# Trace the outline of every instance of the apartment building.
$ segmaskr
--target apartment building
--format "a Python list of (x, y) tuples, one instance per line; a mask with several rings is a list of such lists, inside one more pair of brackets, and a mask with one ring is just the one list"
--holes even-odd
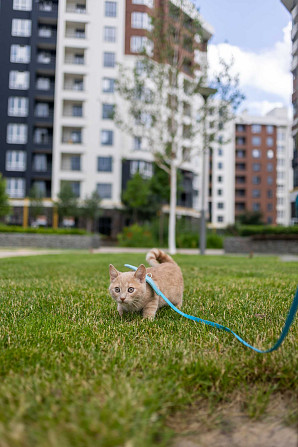
[(250, 116), (246, 112), (236, 118), (235, 139), (235, 219), (247, 211), (253, 211), (262, 213), (264, 223), (271, 224), (289, 225), (291, 221), (290, 208), (290, 194), (293, 184), (293, 171), (291, 165), (293, 154), (293, 147), (291, 137), (291, 128), (286, 109), (278, 108), (273, 110), (263, 117)]
[[(11, 222), (18, 222), (22, 221), (23, 198), (27, 196), (32, 186), (36, 186), (46, 199), (51, 199), (53, 126), (57, 29), (58, 3), (53, 1), (12, 0), (1, 2), (0, 21), (0, 38), (1, 42), (0, 63), (1, 67), (0, 74), (0, 170), (7, 182), (7, 190), (16, 212), (12, 217)], [(50, 201), (45, 199), (45, 205), (49, 205)]]
[[(137, 57), (147, 41), (146, 33), (150, 27), (150, 15), (153, 7), (162, 4), (168, 14), (182, 5), (179, 0), (163, 2), (150, 0), (125, 0), (93, 2), (89, 0), (82, 0), (79, 5), (72, 0), (59, 0), (55, 103), (53, 173), (53, 198), (57, 196), (63, 182), (69, 182), (77, 196), (82, 200), (96, 190), (102, 198), (103, 215), (100, 219), (99, 232), (114, 236), (124, 224), (121, 200), (121, 194), (127, 182), (138, 170), (144, 178), (150, 178), (153, 174), (153, 156), (140, 137), (125, 134), (116, 127), (112, 118), (115, 102), (115, 84), (118, 74), (118, 63), (134, 68)], [(183, 164), (183, 190), (179, 196), (178, 204), (181, 214), (198, 215), (197, 189), (200, 164), (199, 160)], [(205, 41), (196, 55), (197, 59), (203, 58), (206, 66), (207, 41), (212, 36), (212, 30), (208, 24), (204, 24)], [(192, 3), (187, 0), (183, 2), (186, 13), (192, 17), (199, 15)]]
[(284, 5), (291, 14), (292, 18), (292, 30), (291, 34), (292, 42), (292, 65), (291, 70), (293, 74), (293, 92), (292, 99), (294, 120), (293, 123), (292, 132), (294, 148), (293, 163), (292, 162), (294, 179), (293, 182), (293, 190), (291, 194), (291, 208), (292, 223), (298, 223), (298, 5), (296, 0), (281, 0)]
[[(121, 0), (108, 1), (76, 0), (14, 0), (1, 3), (0, 34), (2, 42), (0, 84), (1, 103), (0, 116), (1, 136), (0, 169), (7, 181), (7, 190), (15, 209), (11, 222), (22, 223), (22, 208), (32, 186), (36, 186), (45, 198), (44, 202), (49, 208), (47, 223), (51, 223), (51, 201), (56, 199), (63, 182), (68, 182), (76, 195), (81, 201), (96, 190), (102, 198), (103, 213), (98, 230), (104, 233), (115, 235), (123, 224), (121, 210), (121, 193), (129, 178), (138, 170), (146, 179), (153, 175), (153, 154), (144, 147), (140, 138), (125, 134), (116, 127), (112, 118), (115, 101), (115, 83), (118, 73), (118, 64), (135, 65), (136, 58), (146, 42), (146, 34), (150, 26), (150, 14), (154, 6), (162, 6), (168, 15), (174, 14), (181, 6), (190, 19), (199, 18), (203, 24), (203, 41), (192, 56), (199, 69), (206, 66), (207, 43), (213, 32), (212, 28), (202, 20), (193, 4), (190, 0)], [(177, 201), (181, 214), (198, 215), (199, 176), (201, 170), (200, 157), (196, 155), (182, 166), (183, 189)], [(195, 116), (195, 111), (188, 107), (186, 120)], [(182, 75), (186, 77), (190, 75), (186, 72)]]

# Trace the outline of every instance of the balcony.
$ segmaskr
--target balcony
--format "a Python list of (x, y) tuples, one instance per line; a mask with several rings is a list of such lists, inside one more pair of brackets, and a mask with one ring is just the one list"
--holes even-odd
[(83, 81), (78, 83), (71, 82), (69, 81), (64, 83), (64, 90), (76, 92), (84, 92), (84, 85)]
[(41, 78), (38, 78), (35, 86), (36, 90), (35, 95), (36, 99), (46, 100), (50, 100), (54, 98), (55, 84), (53, 81), (48, 81)]
[(63, 129), (62, 138), (62, 142), (63, 144), (76, 145), (81, 145), (82, 143), (82, 133), (81, 129), (75, 128), (73, 129), (69, 128), (65, 128)]
[(47, 1), (43, 1), (39, 2), (38, 7), (38, 16), (44, 18), (49, 19), (53, 19), (50, 21), (54, 23), (57, 21), (58, 11), (58, 3), (49, 0)]
[(53, 139), (52, 134), (45, 134), (47, 133), (40, 134), (35, 132), (33, 138), (33, 142), (36, 147), (38, 147), (38, 149), (48, 150), (48, 151), (52, 149)]
[(71, 29), (67, 29), (65, 35), (66, 38), (79, 39), (86, 39), (86, 37), (85, 30), (81, 30), (77, 29), (78, 30)]
[(66, 12), (69, 13), (73, 14), (84, 15), (87, 13), (86, 8), (86, 3), (81, 0), (80, 0), (80, 4), (75, 3), (71, 2), (67, 2), (66, 7)]
[(57, 31), (56, 28), (43, 26), (38, 27), (38, 43), (42, 43), (43, 47), (52, 48), (56, 46), (57, 35)]
[(38, 69), (40, 72), (53, 74), (55, 71), (56, 60), (56, 56), (54, 54), (45, 52), (39, 52), (37, 55), (37, 59)]
[(34, 114), (35, 118), (35, 122), (38, 123), (48, 123), (52, 124), (54, 115), (53, 109), (47, 110), (49, 111), (44, 111), (36, 109), (35, 110)]
[(85, 60), (84, 55), (66, 54), (65, 57), (65, 64), (77, 65), (84, 66), (85, 64)]

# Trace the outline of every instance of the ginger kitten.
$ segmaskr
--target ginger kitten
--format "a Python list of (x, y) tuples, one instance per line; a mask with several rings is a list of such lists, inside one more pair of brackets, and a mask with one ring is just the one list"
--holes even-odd
[(168, 304), (162, 298), (158, 296), (146, 281), (146, 274), (151, 274), (152, 278), (157, 286), (172, 303), (177, 307), (182, 306), (183, 288), (183, 279), (181, 271), (179, 267), (173, 259), (163, 251), (158, 249), (153, 249), (148, 252), (146, 258), (147, 262), (153, 267), (147, 269), (142, 263), (135, 272), (119, 272), (111, 263), (109, 268), (111, 284), (110, 283), (109, 291), (112, 297), (118, 304), (117, 309), (121, 317), (124, 312), (142, 311), (144, 318), (154, 319), (157, 309)]

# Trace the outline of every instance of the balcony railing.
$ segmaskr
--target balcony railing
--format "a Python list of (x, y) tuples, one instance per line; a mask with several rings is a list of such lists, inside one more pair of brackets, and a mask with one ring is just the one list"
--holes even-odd
[(66, 12), (70, 13), (81, 14), (86, 14), (86, 7), (72, 4), (73, 5), (67, 5), (66, 8)]
[(58, 9), (58, 4), (50, 1), (43, 1), (45, 2), (40, 2), (38, 6), (39, 11), (46, 12), (56, 12)]
[(68, 117), (78, 118), (82, 118), (83, 116), (83, 111), (78, 111), (74, 112), (71, 110), (64, 110), (63, 112), (63, 116)]
[(65, 136), (64, 134), (62, 137), (62, 143), (67, 144), (82, 144), (82, 140), (81, 136), (80, 138), (75, 138), (75, 139), (70, 136)]
[(77, 91), (84, 91), (84, 86), (82, 82), (82, 84), (66, 83), (64, 85), (64, 90)]
[(34, 135), (33, 139), (33, 143), (37, 145), (42, 145), (40, 146), (47, 145), (51, 145), (52, 143), (52, 136), (45, 136), (41, 137), (37, 136)]
[(39, 118), (51, 120), (53, 119), (53, 110), (51, 110), (47, 112), (43, 111), (35, 110), (34, 116), (37, 118)]
[(84, 58), (80, 58), (75, 56), (74, 56), (69, 55), (65, 56), (65, 63), (69, 64), (80, 65), (85, 65), (85, 60)]
[(82, 31), (70, 30), (66, 30), (65, 37), (69, 38), (80, 39), (86, 39), (86, 33)]
[(49, 65), (50, 64), (55, 64), (56, 58), (57, 57), (49, 55), (43, 54), (38, 54), (37, 57), (37, 62), (41, 64)]
[(57, 33), (56, 29), (39, 28), (38, 31), (38, 36), (42, 38), (56, 38)]

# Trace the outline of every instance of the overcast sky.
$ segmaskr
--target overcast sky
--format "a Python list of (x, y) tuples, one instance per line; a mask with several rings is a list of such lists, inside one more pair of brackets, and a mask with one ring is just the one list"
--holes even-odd
[(264, 114), (276, 106), (287, 106), (291, 112), (292, 76), (290, 71), (292, 46), (291, 39), (291, 18), (290, 14), (279, 0), (193, 0), (204, 18), (214, 29), (214, 35), (210, 42), (208, 58), (211, 72), (215, 70), (220, 56), (229, 61), (233, 55), (235, 62), (234, 68), (240, 75), (240, 81), (242, 90), (246, 96), (246, 100), (241, 109), (247, 108), (250, 112), (260, 115)]

